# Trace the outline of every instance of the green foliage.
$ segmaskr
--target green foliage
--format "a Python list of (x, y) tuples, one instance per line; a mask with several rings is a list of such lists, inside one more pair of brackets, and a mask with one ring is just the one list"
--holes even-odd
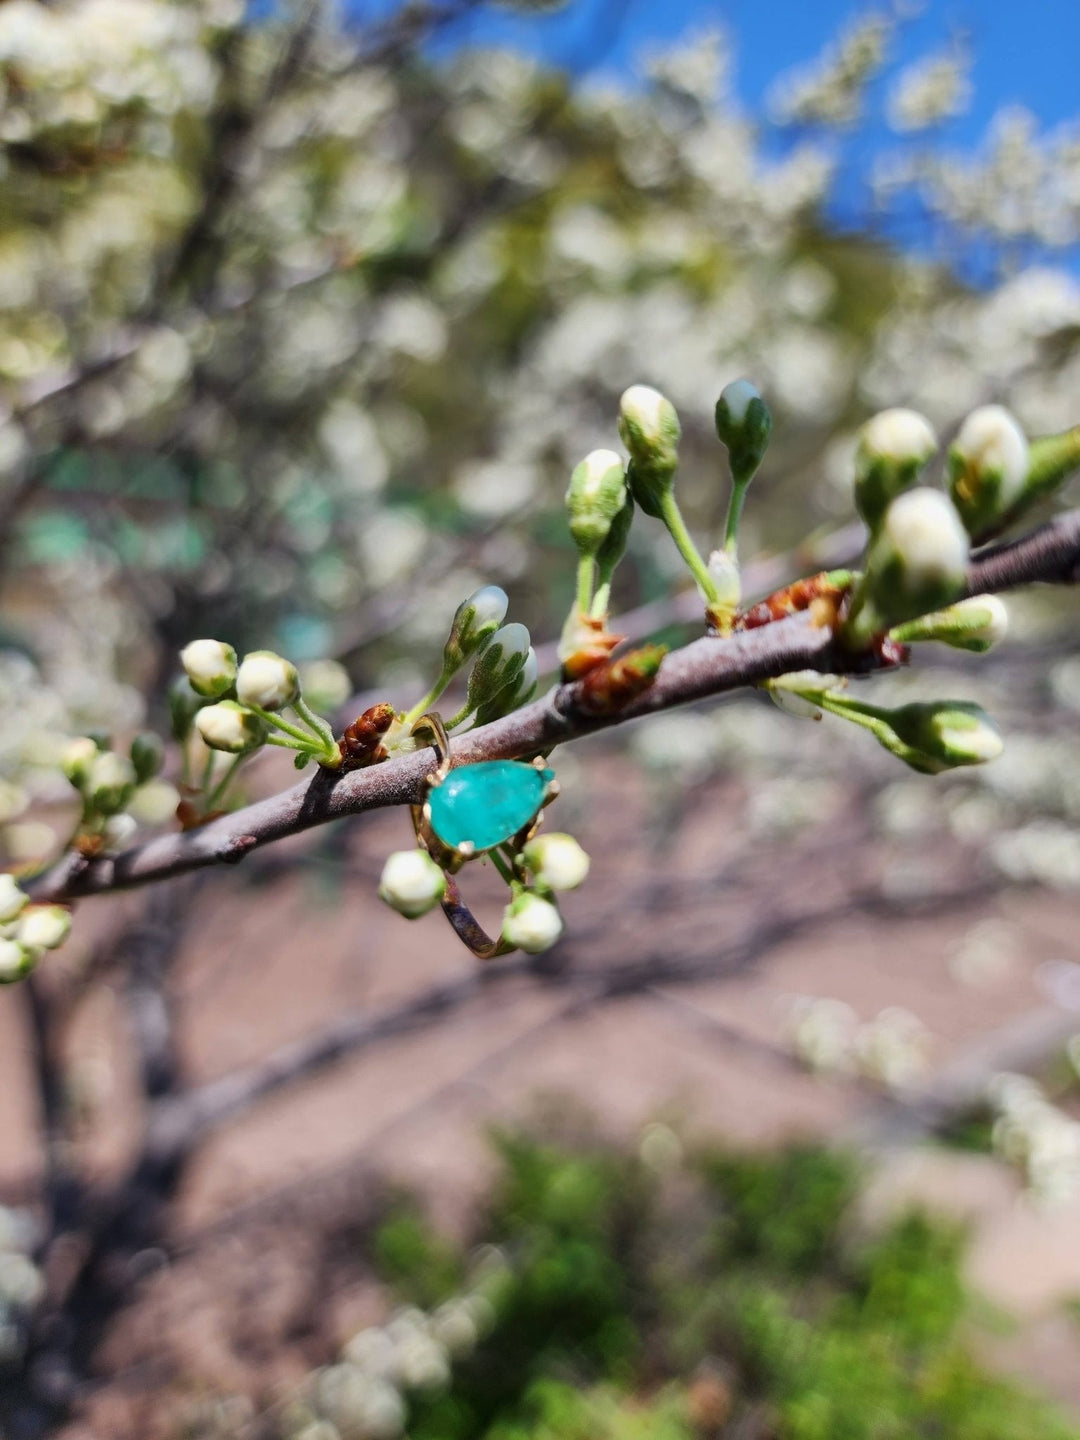
[[(479, 1285), (493, 1307), (494, 1325), (470, 1356), (456, 1362), (446, 1390), (411, 1397), (408, 1427), (411, 1440), (685, 1440), (700, 1435), (766, 1434), (781, 1440), (1075, 1440), (1080, 1431), (1019, 1390), (986, 1374), (969, 1354), (962, 1327), (972, 1322), (960, 1272), (962, 1236), (920, 1214), (906, 1214), (873, 1238), (854, 1236), (847, 1216), (857, 1188), (857, 1168), (848, 1157), (798, 1145), (770, 1156), (711, 1151), (662, 1188), (639, 1160), (597, 1147), (561, 1147), (513, 1133), (495, 1140), (502, 1166), (480, 1233), (505, 1259)], [(450, 1270), (445, 1249), (410, 1210), (382, 1228), (376, 1253), (385, 1275), (410, 1297), (444, 1295)], [(731, 1380), (720, 1387), (730, 1417), (703, 1429), (695, 1386), (717, 1369)]]
[(439, 1303), (460, 1283), (462, 1269), (460, 1257), (452, 1246), (435, 1234), (416, 1210), (407, 1204), (398, 1208), (377, 1230), (374, 1241), (375, 1259), (380, 1272), (406, 1298), (417, 1305), (430, 1306)]
[(856, 1190), (856, 1170), (849, 1157), (807, 1147), (794, 1147), (775, 1156), (738, 1156), (721, 1152), (707, 1156), (702, 1163), (703, 1175), (722, 1206), (717, 1227), (717, 1259), (722, 1262), (747, 1262), (796, 1276), (820, 1270), (828, 1261), (836, 1244), (840, 1221)]

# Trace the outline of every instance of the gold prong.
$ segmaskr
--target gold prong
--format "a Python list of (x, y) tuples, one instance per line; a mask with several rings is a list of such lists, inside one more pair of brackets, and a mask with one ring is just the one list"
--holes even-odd
[(464, 841), (457, 847), (458, 853), (466, 859), (472, 858), (476, 852), (476, 848), (474, 843), (470, 841)]

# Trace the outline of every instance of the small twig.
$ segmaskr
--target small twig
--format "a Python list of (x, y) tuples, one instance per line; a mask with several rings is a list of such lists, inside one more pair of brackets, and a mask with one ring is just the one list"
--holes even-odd
[[(668, 654), (652, 686), (621, 710), (597, 716), (584, 710), (580, 682), (558, 686), (545, 696), (495, 722), (469, 732), (452, 743), (453, 765), (500, 758), (528, 757), (626, 721), (750, 685), (787, 672), (810, 668), (846, 673), (865, 670), (865, 657), (842, 650), (829, 627), (815, 624), (809, 613), (803, 613), (724, 638), (704, 637)], [(29, 886), (36, 900), (64, 901), (146, 884), (207, 866), (239, 860), (250, 850), (347, 815), (420, 801), (425, 777), (435, 768), (435, 754), (426, 748), (347, 775), (320, 770), (312, 779), (192, 831), (160, 837), (118, 855), (88, 860), (66, 856)], [(1073, 583), (1080, 567), (1080, 511), (1072, 511), (1020, 539), (974, 559), (967, 586), (972, 594), (1033, 583)]]

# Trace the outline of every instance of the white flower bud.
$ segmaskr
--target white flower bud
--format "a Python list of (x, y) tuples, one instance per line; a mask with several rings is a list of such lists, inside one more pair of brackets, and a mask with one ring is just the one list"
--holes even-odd
[(85, 792), (89, 803), (99, 814), (108, 815), (122, 809), (136, 788), (137, 779), (135, 769), (130, 759), (111, 751), (100, 751), (93, 760), (85, 786)]
[(282, 657), (271, 651), (254, 651), (245, 656), (236, 675), (236, 695), (240, 704), (275, 711), (295, 701), (299, 694), (299, 679), (296, 667)]
[(71, 930), (72, 920), (70, 912), (62, 906), (32, 906), (20, 919), (15, 937), (18, 943), (28, 950), (54, 950), (63, 944)]
[(920, 472), (936, 452), (938, 443), (934, 430), (925, 417), (911, 409), (895, 408), (876, 414), (861, 428), (855, 460), (855, 500), (858, 511), (871, 529), (877, 528), (890, 502), (914, 483)]
[(83, 790), (89, 778), (91, 766), (100, 752), (96, 743), (90, 737), (78, 737), (68, 742), (63, 748), (60, 758), (60, 765), (66, 778), (78, 789)]
[(497, 630), (474, 664), (467, 686), (467, 704), (470, 711), (484, 712), (485, 721), (498, 717), (512, 709), (521, 688), (521, 683), (531, 650), (530, 635), (526, 626), (518, 622), (511, 622)]
[(489, 585), (480, 588), (458, 606), (444, 650), (444, 666), (449, 671), (459, 667), (472, 655), (483, 648), (486, 643), (497, 631), (505, 617), (509, 602), (505, 591), (497, 585)]
[(192, 687), (199, 696), (218, 699), (231, 689), (237, 674), (237, 658), (235, 648), (215, 639), (199, 639), (189, 643), (181, 652), (180, 659)]
[(950, 492), (968, 532), (977, 537), (993, 527), (1022, 495), (1030, 466), (1030, 448), (1026, 437), (1013, 416), (1001, 405), (989, 405), (978, 409), (968, 416), (949, 452), (948, 467)]
[(0, 924), (5, 924), (15, 920), (29, 902), (29, 897), (18, 885), (13, 875), (8, 872), (0, 872)]
[(905, 492), (890, 504), (868, 552), (866, 576), (860, 593), (856, 597), (848, 632), (857, 641), (955, 601), (965, 587), (969, 540), (953, 505), (943, 493), (922, 486)]
[(258, 717), (235, 701), (226, 700), (199, 710), (195, 718), (196, 727), (203, 740), (210, 748), (234, 754), (240, 754), (261, 744), (265, 736), (265, 729)]
[(558, 910), (553, 903), (533, 893), (525, 892), (518, 896), (505, 908), (501, 936), (510, 945), (531, 954), (542, 953), (555, 944), (563, 931), (563, 923)]
[(107, 848), (112, 851), (121, 850), (133, 839), (138, 829), (138, 822), (131, 813), (122, 812), (109, 817), (103, 827), (103, 839)]
[(632, 465), (627, 479), (635, 498), (647, 515), (660, 516), (659, 500), (671, 487), (678, 462), (677, 447), (682, 430), (674, 406), (658, 390), (639, 384), (627, 388), (620, 400), (619, 434), (630, 454)]
[(565, 498), (571, 534), (582, 555), (595, 556), (607, 537), (613, 522), (624, 506), (627, 493), (624, 463), (616, 453), (605, 448), (591, 452), (574, 468)]
[(386, 860), (380, 880), (379, 891), (380, 898), (406, 918), (415, 919), (427, 913), (438, 905), (446, 891), (446, 876), (430, 856), (421, 849), (393, 852)]
[(526, 844), (523, 853), (525, 864), (540, 883), (556, 891), (575, 889), (584, 882), (590, 867), (590, 858), (575, 838), (565, 833), (552, 833), (537, 836)]
[(921, 641), (937, 641), (953, 647), (983, 654), (1006, 635), (1008, 627), (1008, 612), (1004, 603), (997, 595), (987, 594), (967, 598), (943, 610), (927, 614), (898, 627), (891, 632), (893, 638), (903, 643), (913, 643)]
[(27, 950), (15, 940), (0, 938), (0, 984), (8, 984), (24, 978), (34, 967), (39, 957), (35, 952)]
[(741, 572), (736, 558), (725, 549), (715, 549), (708, 557), (707, 568), (716, 590), (716, 599), (708, 603), (707, 614), (709, 619), (722, 628), (733, 620), (739, 609), (742, 595)]
[(904, 573), (911, 587), (919, 587), (928, 582), (962, 583), (969, 555), (968, 540), (954, 508), (943, 494), (935, 490), (920, 488), (902, 495), (887, 510), (883, 528), (883, 541), (901, 560)]

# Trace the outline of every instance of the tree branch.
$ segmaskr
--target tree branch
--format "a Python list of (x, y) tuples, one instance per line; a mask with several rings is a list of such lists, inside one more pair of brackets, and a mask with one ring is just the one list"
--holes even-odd
[[(727, 638), (703, 637), (667, 655), (653, 685), (630, 704), (605, 714), (593, 712), (581, 682), (559, 685), (543, 697), (501, 719), (462, 736), (451, 746), (454, 765), (500, 758), (530, 757), (566, 742), (641, 717), (808, 667), (842, 674), (866, 670), (866, 657), (840, 648), (830, 627), (816, 624), (807, 611)], [(192, 831), (158, 837), (113, 857), (66, 856), (28, 887), (37, 901), (65, 901), (145, 884), (215, 864), (235, 862), (254, 849), (346, 815), (417, 802), (423, 798), (425, 777), (435, 768), (435, 753), (425, 748), (368, 768), (344, 774), (320, 770), (312, 779)], [(1073, 584), (1080, 572), (1080, 510), (1061, 516), (1009, 545), (997, 547), (971, 562), (968, 593), (981, 593), (1038, 582)]]

